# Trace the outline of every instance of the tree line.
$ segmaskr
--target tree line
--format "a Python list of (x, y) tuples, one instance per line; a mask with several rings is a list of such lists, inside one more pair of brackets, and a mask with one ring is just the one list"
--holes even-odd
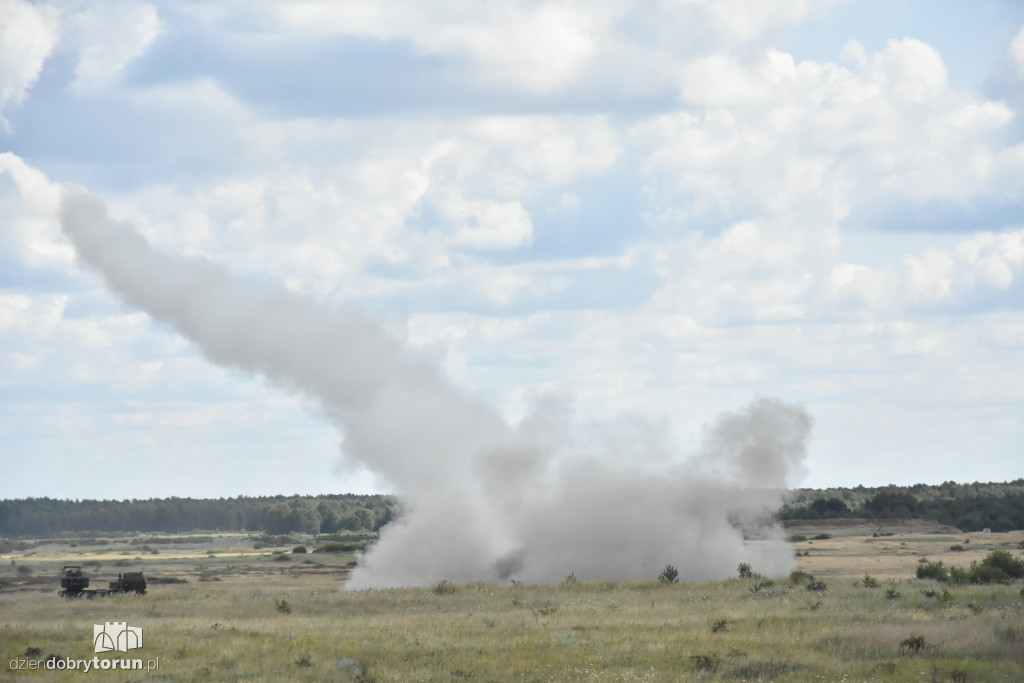
[[(176, 498), (114, 501), (35, 498), (0, 500), (0, 534), (11, 536), (51, 535), (69, 532), (152, 532), (176, 533), (199, 530), (262, 532), (271, 534), (361, 532), (377, 531), (399, 514), (398, 502), (393, 496), (342, 494), (317, 496), (285, 496), (208, 499)], [(778, 515), (783, 520), (846, 518), (888, 519), (930, 518), (964, 531), (1024, 529), (1024, 478), (1009, 482), (929, 485), (811, 489), (794, 489)]]
[(1007, 531), (1024, 528), (1024, 478), (1008, 482), (960, 484), (950, 481), (937, 485), (920, 484), (903, 487), (899, 486), (814, 489), (794, 489), (778, 516), (784, 520), (843, 518), (890, 519), (932, 519), (965, 531), (977, 531), (988, 528), (994, 531)]
[(44, 498), (0, 500), (0, 534), (12, 536), (51, 535), (69, 532), (156, 532), (177, 533), (197, 530), (260, 531), (276, 534), (295, 532), (314, 533), (360, 532), (377, 531), (397, 515), (397, 502), (392, 496), (341, 494), (339, 495), (251, 497), (212, 499), (176, 498), (114, 501), (100, 500), (63, 500)]

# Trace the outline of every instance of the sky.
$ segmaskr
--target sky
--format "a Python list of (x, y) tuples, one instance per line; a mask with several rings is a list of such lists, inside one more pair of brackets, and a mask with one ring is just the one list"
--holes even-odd
[(177, 2), (0, 0), (0, 497), (126, 498), (389, 492), (389, 481), (345, 453), (345, 435), (302, 390), (214, 363), (179, 332), (119, 299), (77, 255), (38, 188), (64, 183), (84, 186), (164, 253), (207, 258), (256, 283), (278, 283), (327, 311), (355, 306), (373, 316), (422, 359), (514, 424), (540, 395), (558, 394), (623, 463), (653, 450), (684, 463), (718, 416), (765, 396), (805, 407), (815, 422), (799, 485), (815, 487), (1010, 480), (1024, 475), (1024, 3), (998, 0), (678, 0), (674, 2), (248, 1)]

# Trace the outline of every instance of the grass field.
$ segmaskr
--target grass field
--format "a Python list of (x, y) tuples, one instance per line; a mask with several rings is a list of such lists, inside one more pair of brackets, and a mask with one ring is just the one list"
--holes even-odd
[[(757, 578), (664, 585), (654, 579), (627, 583), (565, 581), (560, 586), (438, 585), (431, 588), (351, 592), (341, 589), (354, 555), (346, 553), (291, 554), (291, 547), (255, 549), (247, 536), (208, 534), (149, 543), (142, 537), (48, 541), (0, 558), (0, 680), (301, 681), (625, 681), (1024, 681), (1024, 597), (1021, 585), (949, 586), (913, 579), (919, 557), (965, 566), (996, 548), (1019, 554), (1024, 532), (993, 534), (938, 533), (932, 528), (896, 527), (880, 537), (863, 528), (833, 528), (829, 539), (812, 539), (827, 529), (815, 524), (809, 540), (794, 544), (799, 569), (823, 581), (828, 589), (817, 593), (782, 576), (770, 583)], [(11, 660), (43, 662), (49, 657), (93, 660), (113, 655), (93, 653), (93, 624), (124, 622), (144, 629), (144, 648), (115, 656), (160, 662), (154, 671), (83, 671), (11, 670)], [(150, 582), (149, 594), (81, 600), (58, 599), (58, 575), (62, 564), (83, 564), (98, 588), (121, 572), (143, 569)]]

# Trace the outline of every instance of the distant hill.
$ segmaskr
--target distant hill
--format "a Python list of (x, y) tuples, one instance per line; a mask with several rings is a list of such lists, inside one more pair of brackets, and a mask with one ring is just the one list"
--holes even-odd
[(950, 481), (937, 485), (896, 486), (813, 489), (794, 489), (779, 514), (780, 520), (807, 520), (849, 518), (882, 519), (929, 519), (967, 531), (977, 531), (988, 528), (994, 531), (1006, 531), (1024, 529), (1024, 478), (1009, 482), (960, 484)]

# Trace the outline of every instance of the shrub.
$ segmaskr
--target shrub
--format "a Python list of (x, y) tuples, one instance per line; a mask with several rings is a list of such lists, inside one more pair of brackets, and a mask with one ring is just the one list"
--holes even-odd
[(983, 559), (981, 565), (995, 568), (1001, 570), (1008, 577), (1012, 579), (1024, 578), (1024, 560), (1013, 557), (1009, 551), (1003, 550), (993, 550)]
[(868, 574), (866, 574), (862, 580), (862, 585), (866, 588), (875, 588), (879, 587), (879, 582)]
[(927, 644), (925, 638), (922, 636), (911, 634), (909, 637), (900, 642), (899, 647), (901, 654), (907, 653), (918, 654), (927, 648)]
[(941, 561), (930, 562), (925, 558), (922, 557), (919, 561), (916, 570), (916, 579), (932, 579), (945, 582), (949, 579), (949, 570), (945, 567)]
[(821, 533), (816, 535), (812, 538), (815, 540), (827, 540), (832, 538), (831, 534), (827, 533)]
[(749, 579), (762, 579), (763, 575), (752, 570), (750, 563), (743, 562), (738, 565), (738, 574), (740, 578)]
[(789, 540), (791, 543), (795, 543), (804, 542), (808, 540), (808, 536), (800, 534), (795, 534), (790, 536)]
[(446, 580), (440, 580), (431, 588), (432, 592), (437, 595), (443, 595), (455, 593), (456, 589), (455, 585), (451, 584)]
[(32, 568), (26, 565), (17, 565), (17, 574), (20, 576), (26, 576), (31, 575), (33, 571)]
[(284, 562), (290, 561), (290, 557), (288, 555), (281, 553), (276, 553), (273, 557), (273, 561)]
[(901, 593), (897, 591), (892, 587), (887, 589), (885, 594), (887, 599), (892, 600), (897, 600), (901, 598)]
[(970, 582), (970, 573), (967, 571), (958, 567), (952, 566), (949, 569), (949, 582), (955, 585), (962, 585)]
[(728, 631), (728, 624), (727, 620), (723, 619), (712, 624), (711, 629), (711, 633), (719, 633)]
[(292, 608), (286, 600), (283, 599), (279, 601), (275, 601), (276, 609), (281, 613), (285, 614), (289, 614), (292, 612)]
[(572, 572), (564, 578), (561, 584), (561, 588), (572, 588), (578, 585), (578, 580), (575, 576), (574, 572)]
[(306, 547), (302, 546), (297, 546), (292, 549), (292, 554), (306, 554), (308, 551)]
[(958, 552), (962, 552), (966, 549), (960, 544), (955, 544), (950, 546), (949, 550), (951, 551)]
[(824, 592), (827, 588), (827, 584), (820, 580), (813, 580), (807, 583), (806, 590), (813, 592)]
[(716, 654), (710, 653), (712, 654), (695, 654), (690, 656), (690, 661), (693, 667), (698, 671), (713, 672), (717, 669), (718, 663), (718, 658)]
[(749, 591), (753, 593), (757, 593), (763, 590), (771, 590), (774, 586), (774, 581), (767, 579), (759, 579), (750, 587)]
[(970, 572), (969, 570), (970, 583), (978, 585), (996, 583), (1009, 583), (1011, 579), (1009, 575), (1000, 567), (972, 562)]
[(353, 552), (365, 549), (365, 544), (357, 542), (349, 542), (345, 543), (337, 542), (328, 542), (316, 548), (313, 552), (318, 553), (330, 553)]
[(794, 570), (789, 577), (789, 581), (794, 585), (796, 585), (810, 581), (811, 581), (815, 578), (812, 574), (799, 570)]
[(661, 573), (659, 574), (658, 579), (662, 584), (669, 585), (677, 583), (679, 574), (678, 570), (670, 564), (667, 564)]

